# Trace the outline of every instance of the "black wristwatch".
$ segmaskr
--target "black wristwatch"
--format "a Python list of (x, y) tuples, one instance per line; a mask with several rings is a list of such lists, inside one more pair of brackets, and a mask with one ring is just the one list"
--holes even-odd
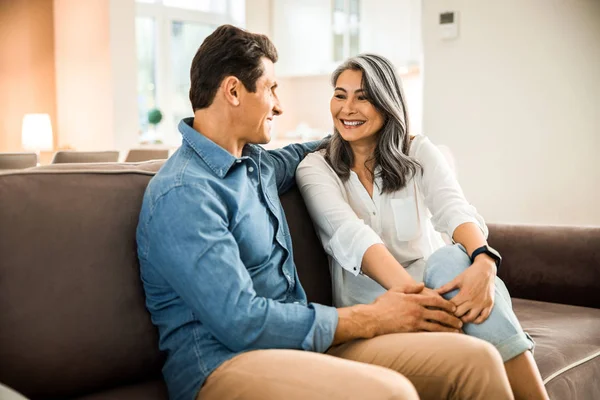
[(492, 258), (495, 262), (498, 269), (501, 266), (502, 258), (498, 251), (487, 245), (484, 245), (474, 250), (471, 255), (471, 262), (473, 263), (476, 257), (481, 254), (486, 254)]

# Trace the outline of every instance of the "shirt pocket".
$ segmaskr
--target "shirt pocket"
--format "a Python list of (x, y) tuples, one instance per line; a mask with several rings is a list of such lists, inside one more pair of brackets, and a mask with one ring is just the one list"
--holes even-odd
[(414, 196), (407, 196), (409, 197), (395, 199), (391, 199), (390, 203), (394, 219), (397, 238), (401, 241), (410, 241), (418, 237), (421, 233), (420, 220)]

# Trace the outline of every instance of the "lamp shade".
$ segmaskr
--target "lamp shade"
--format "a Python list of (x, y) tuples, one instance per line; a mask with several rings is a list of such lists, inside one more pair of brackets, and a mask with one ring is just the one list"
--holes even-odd
[(22, 146), (25, 150), (40, 151), (47, 151), (53, 149), (53, 138), (52, 127), (50, 117), (48, 114), (27, 114), (23, 117), (22, 128)]

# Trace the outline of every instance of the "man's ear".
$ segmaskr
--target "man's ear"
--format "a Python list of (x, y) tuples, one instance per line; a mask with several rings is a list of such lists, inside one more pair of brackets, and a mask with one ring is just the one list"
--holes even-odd
[(238, 106), (240, 103), (241, 88), (242, 84), (238, 78), (234, 76), (228, 76), (224, 78), (221, 84), (221, 89), (226, 100), (228, 102), (234, 106)]

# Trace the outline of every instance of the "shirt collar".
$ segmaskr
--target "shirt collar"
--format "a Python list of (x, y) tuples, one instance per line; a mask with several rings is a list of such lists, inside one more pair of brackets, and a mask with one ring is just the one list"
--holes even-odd
[(250, 145), (246, 145), (242, 151), (243, 156), (239, 159), (234, 156), (226, 150), (212, 141), (192, 127), (194, 118), (192, 117), (182, 119), (179, 124), (178, 128), (183, 137), (183, 139), (203, 160), (215, 174), (223, 179), (234, 163), (238, 160), (244, 159), (256, 151), (255, 146)]

